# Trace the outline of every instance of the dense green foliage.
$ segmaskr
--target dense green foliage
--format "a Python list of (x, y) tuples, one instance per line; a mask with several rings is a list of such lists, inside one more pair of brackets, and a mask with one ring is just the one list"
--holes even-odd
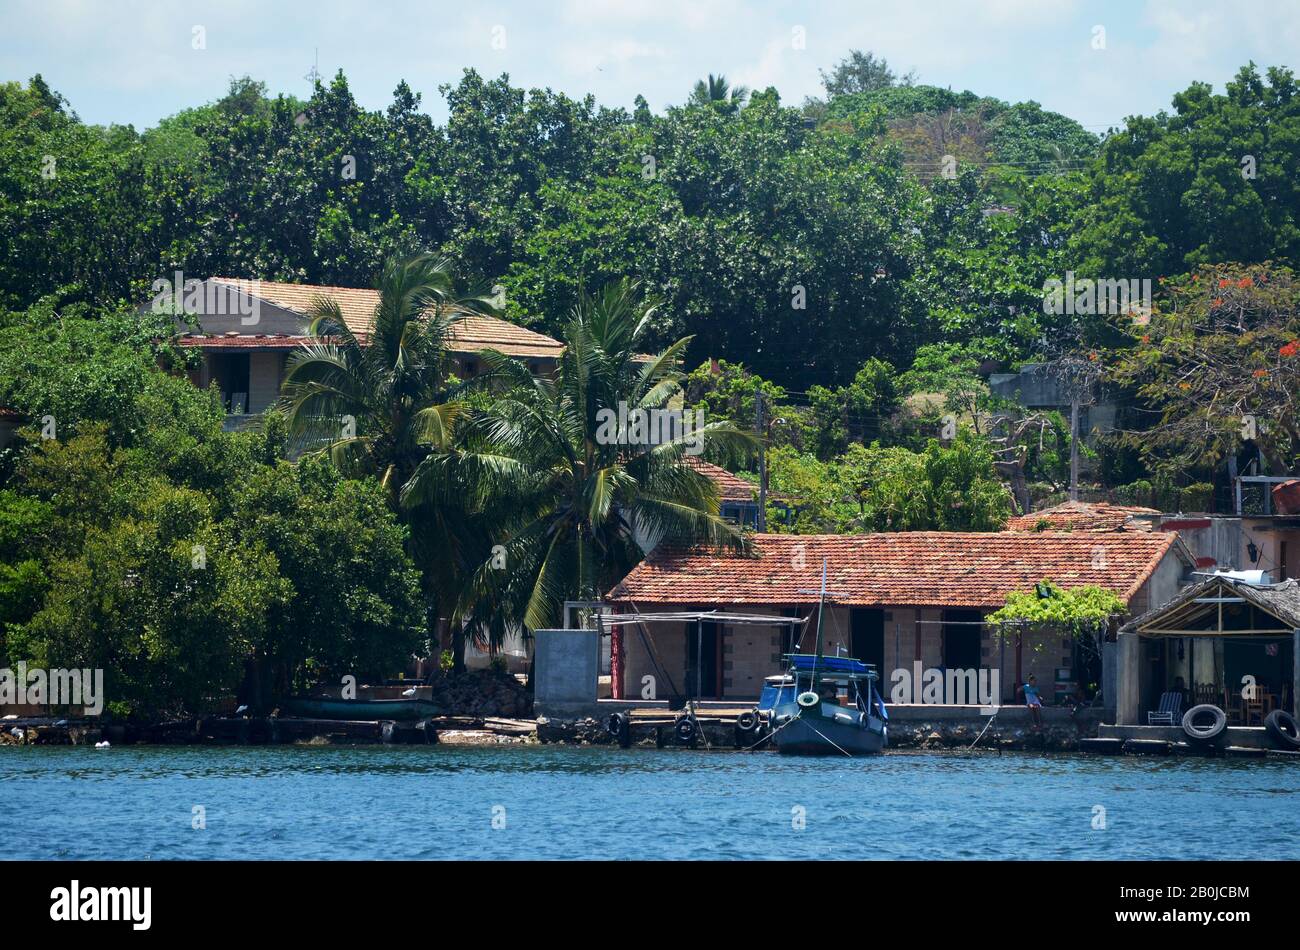
[[(1172, 97), (1173, 113), (1134, 117), (1102, 138), (1041, 107), (925, 85), (858, 51), (823, 75), (827, 96), (792, 108), (773, 89), (745, 90), (709, 74), (664, 112), (607, 107), (469, 71), (442, 88), (448, 119), (435, 124), (405, 81), (382, 112), (360, 108), (341, 73), (303, 101), (238, 78), (223, 99), (182, 111), (148, 130), (87, 126), (41, 78), (0, 84), (0, 408), (24, 422), (19, 439), (0, 454), (0, 657), (105, 666), (121, 712), (197, 710), (240, 685), (254, 703), (313, 682), (392, 671), (445, 621), (483, 643), (498, 643), (511, 625), (552, 623), (563, 600), (599, 596), (640, 557), (637, 539), (661, 534), (742, 545), (740, 534), (719, 520), (716, 489), (684, 461), (681, 439), (650, 448), (600, 436), (602, 413), (617, 407), (702, 410), (709, 458), (756, 480), (758, 441), (767, 443), (772, 526), (790, 531), (993, 530), (1031, 499), (1059, 498), (1069, 481), (1070, 432), (1057, 406), (1035, 412), (996, 395), (990, 374), (1043, 362), (1121, 405), (1117, 434), (1081, 449), (1098, 488), (1124, 500), (1207, 508), (1224, 488), (1225, 459), (1278, 474), (1299, 466), (1300, 317), (1293, 273), (1300, 244), (1300, 100), (1290, 71), (1246, 66), (1220, 95), (1199, 82)], [(322, 340), (295, 355), (280, 407), (256, 432), (224, 433), (220, 404), (184, 379), (191, 357), (169, 344), (169, 327), (130, 308), (178, 269), (191, 278), (218, 275), (379, 288), (374, 338), (362, 347), (328, 306), (313, 315)], [(446, 334), (464, 313), (490, 310), (565, 339), (568, 349), (555, 379), (535, 380), (510, 360), (486, 353), (487, 376), (466, 387), (446, 372)], [(1151, 280), (1151, 312), (1044, 306), (1049, 280)], [(1112, 610), (1104, 597), (1074, 593), (1009, 604), (1007, 618), (1065, 624)], [(291, 465), (285, 454), (313, 443), (329, 451)]]
[(1039, 583), (1037, 590), (1011, 592), (1002, 608), (988, 615), (987, 620), (992, 624), (1004, 623), (1050, 631), (1067, 631), (1076, 636), (1096, 635), (1099, 630), (1104, 630), (1110, 620), (1127, 612), (1125, 602), (1113, 592), (1096, 586), (1086, 585), (1064, 589), (1049, 581)]
[(0, 403), (16, 409), (31, 423), (5, 452), (6, 487), (0, 490), (0, 666), (22, 658), (46, 666), (102, 667), (116, 713), (157, 715), (202, 710), (244, 685), (246, 698), (257, 703), (321, 679), (381, 674), (402, 666), (424, 638), (418, 577), (406, 552), (406, 535), (377, 483), (345, 480), (328, 466), (283, 461), (284, 428), (273, 424), (255, 433), (226, 434), (213, 396), (158, 368), (152, 347), (135, 339), (142, 329), (136, 318), (111, 313), (94, 320), (72, 308), (58, 314), (43, 306), (0, 320)]

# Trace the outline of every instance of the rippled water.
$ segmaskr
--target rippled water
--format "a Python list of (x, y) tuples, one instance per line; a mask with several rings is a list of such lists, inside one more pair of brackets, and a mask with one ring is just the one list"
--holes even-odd
[[(1300, 852), (1300, 770), (1288, 761), (904, 754), (862, 759), (794, 759), (773, 755), (548, 746), (462, 747), (280, 747), (53, 747), (0, 749), (0, 838), (5, 858), (175, 859), (180, 858), (643, 858), (650, 859), (791, 857), (972, 858), (1295, 858)], [(206, 829), (191, 828), (196, 804), (206, 811)]]

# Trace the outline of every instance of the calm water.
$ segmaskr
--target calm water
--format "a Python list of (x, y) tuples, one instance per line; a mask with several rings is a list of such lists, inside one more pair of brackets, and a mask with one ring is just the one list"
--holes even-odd
[[(1300, 772), (1292, 762), (1088, 757), (892, 755), (858, 760), (545, 746), (445, 747), (126, 747), (104, 750), (82, 747), (0, 748), (0, 835), (4, 858), (125, 859), (236, 858), (756, 858), (794, 856), (921, 858), (1294, 858), (1300, 855)], [(190, 827), (194, 805), (205, 806), (207, 828)], [(1093, 829), (1095, 805), (1105, 808), (1105, 830)], [(791, 827), (801, 806), (806, 827)]]

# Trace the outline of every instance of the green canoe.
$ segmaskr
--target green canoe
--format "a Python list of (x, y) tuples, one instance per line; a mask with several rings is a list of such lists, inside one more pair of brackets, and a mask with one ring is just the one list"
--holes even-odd
[(402, 721), (423, 719), (442, 714), (440, 709), (432, 701), (416, 699), (342, 699), (299, 697), (285, 700), (280, 705), (282, 715), (321, 719), (360, 721), (393, 720)]

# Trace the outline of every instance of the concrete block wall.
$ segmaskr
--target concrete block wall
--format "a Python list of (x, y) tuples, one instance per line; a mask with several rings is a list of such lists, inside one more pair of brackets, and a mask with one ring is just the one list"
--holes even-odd
[(652, 623), (642, 627), (627, 625), (620, 627), (622, 640), (624, 685), (623, 696), (627, 699), (640, 699), (643, 689), (643, 676), (655, 676), (655, 697), (661, 699), (667, 698), (671, 691), (670, 684), (658, 681), (663, 678), (645, 644), (646, 639), (651, 639), (657, 653), (678, 691), (683, 691), (686, 665), (685, 623)]
[(283, 354), (273, 351), (254, 351), (250, 353), (249, 368), (249, 413), (260, 413), (273, 404), (278, 398), (284, 360)]
[[(782, 644), (782, 630), (774, 627), (740, 625), (725, 627), (722, 643), (723, 674), (723, 697), (751, 701), (760, 695), (764, 678), (780, 671), (780, 652)], [(753, 611), (765, 613), (769, 611)]]
[[(1073, 644), (1068, 634), (1044, 633), (1040, 634), (1025, 634), (1022, 653), (1022, 676), (1026, 681), (1031, 674), (1036, 676), (1039, 689), (1045, 702), (1055, 703), (1054, 687), (1057, 667), (1072, 667)], [(1011, 659), (1009, 675), (1004, 675), (1009, 686), (1014, 677), (1015, 667)]]

